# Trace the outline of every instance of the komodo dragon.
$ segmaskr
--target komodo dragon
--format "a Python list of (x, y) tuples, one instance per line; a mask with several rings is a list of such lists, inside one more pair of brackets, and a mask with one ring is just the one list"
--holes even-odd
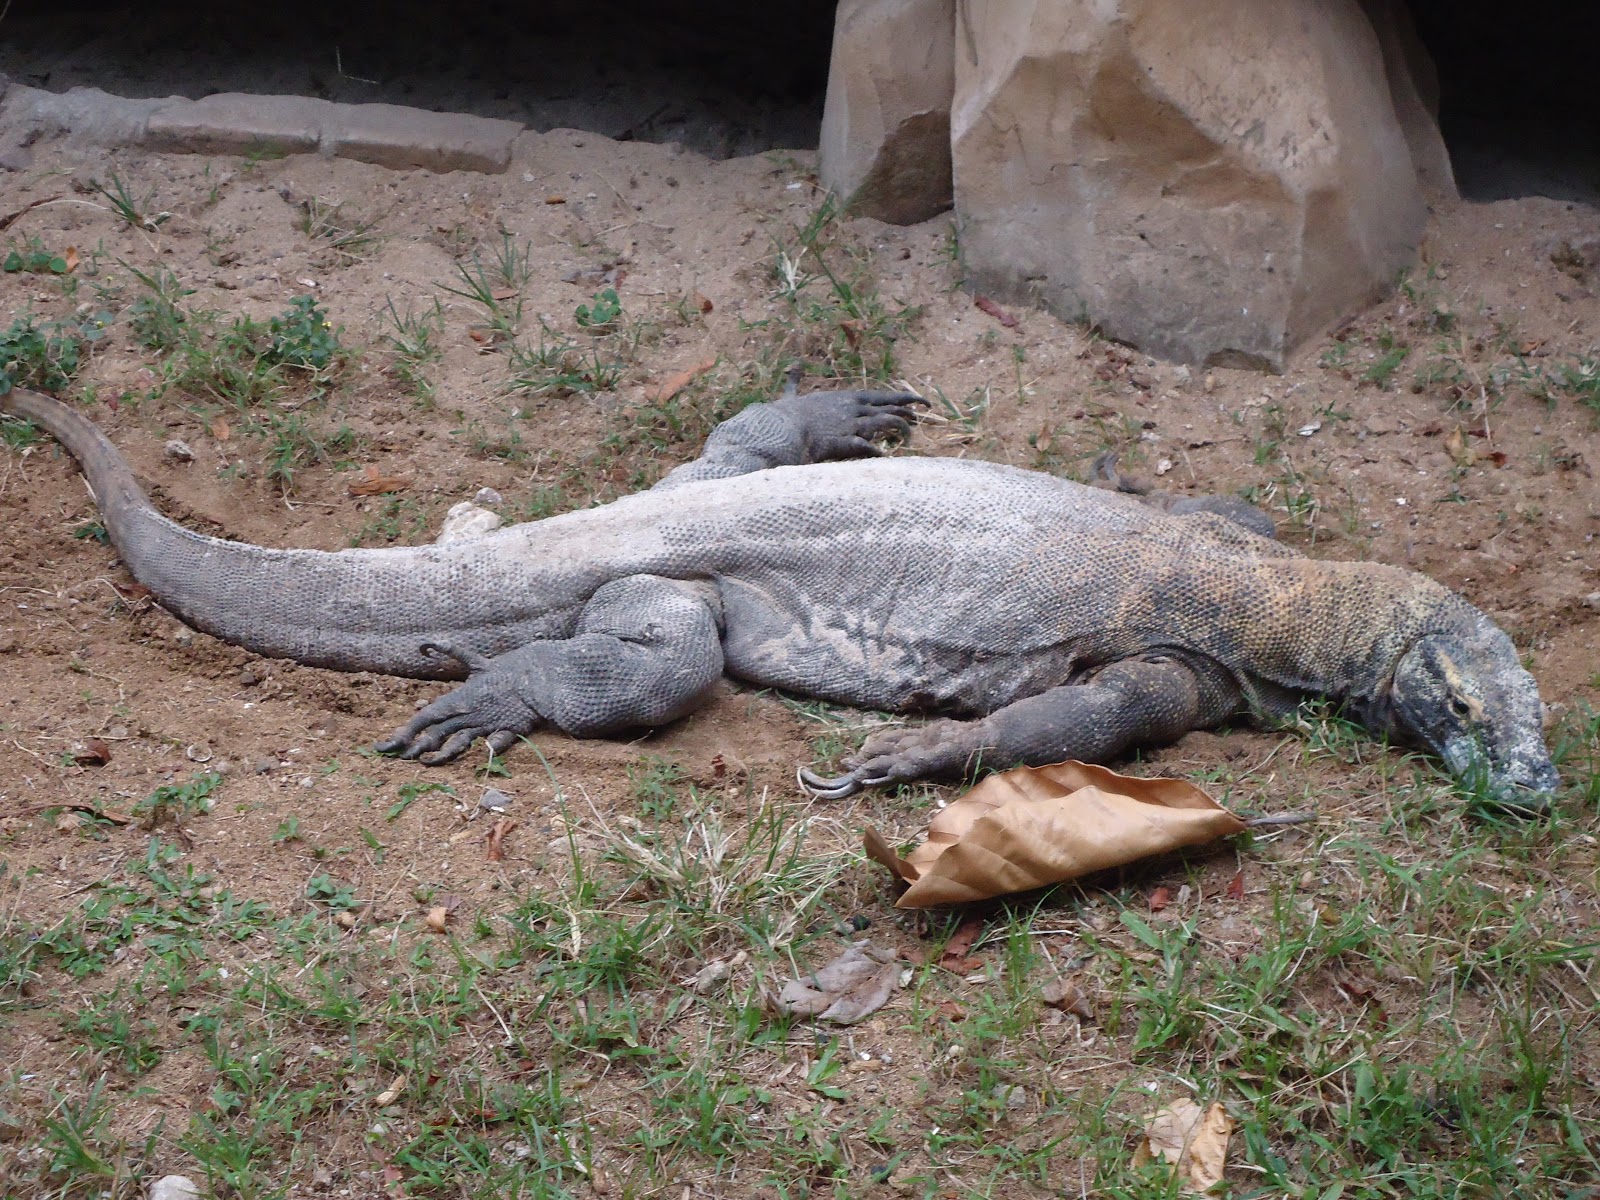
[(1482, 778), (1504, 803), (1536, 811), (1559, 781), (1541, 735), (1541, 698), (1508, 637), (1477, 609), (1426, 576), (1378, 563), (1311, 560), (1213, 511), (1174, 513), (1135, 497), (993, 463), (930, 457), (876, 457), (875, 437), (906, 432), (917, 397), (896, 393), (822, 392), (752, 406), (712, 432), (701, 456), (641, 494), (448, 545), (329, 552), (264, 548), (195, 534), (158, 514), (104, 434), (73, 408), (18, 389), (0, 407), (48, 428), (81, 463), (122, 561), (165, 607), (192, 626), (257, 653), (326, 668), (467, 681), (427, 706), (377, 748), (428, 763), (450, 761), (481, 736), (497, 753), (540, 726), (594, 737), (670, 722), (698, 706), (720, 675), (863, 708), (966, 716), (871, 735), (839, 779), (806, 778), (821, 796), (989, 766), (1077, 759), (1100, 761), (1241, 716), (1278, 721), (1309, 696), (1330, 696), (1370, 729), (1433, 750), (1456, 775)]

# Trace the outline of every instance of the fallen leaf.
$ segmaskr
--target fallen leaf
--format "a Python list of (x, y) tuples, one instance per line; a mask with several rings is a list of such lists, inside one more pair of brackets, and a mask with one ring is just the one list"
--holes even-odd
[(952, 1023), (964, 1020), (967, 1015), (966, 1010), (957, 1002), (950, 1000), (946, 1000), (939, 1003), (936, 1007), (938, 1012)]
[(1170, 905), (1172, 895), (1171, 890), (1165, 886), (1158, 886), (1150, 892), (1148, 903), (1151, 912), (1160, 912)]
[(478, 329), (473, 328), (469, 328), (467, 332), (470, 338), (481, 345), (486, 345), (491, 341), (491, 337), (488, 333)]
[(704, 965), (691, 977), (682, 981), (683, 985), (698, 995), (706, 995), (729, 978), (734, 970), (743, 965), (749, 958), (748, 952), (740, 951), (731, 957), (718, 959)]
[(83, 766), (97, 766), (104, 765), (110, 761), (112, 754), (110, 746), (102, 739), (93, 736), (80, 745), (72, 747), (73, 763)]
[(225, 419), (220, 415), (213, 418), (209, 426), (209, 431), (214, 440), (221, 442), (227, 441), (231, 435), (231, 430)]
[(1204, 1109), (1190, 1099), (1178, 1099), (1156, 1113), (1146, 1126), (1146, 1139), (1134, 1153), (1134, 1166), (1140, 1167), (1158, 1159), (1174, 1165), (1183, 1191), (1196, 1194), (1207, 1192), (1224, 1178), (1228, 1143), (1234, 1123), (1219, 1102)]
[(79, 265), (80, 261), (79, 254), (75, 246), (69, 245), (65, 250), (63, 257), (66, 264), (67, 273), (71, 273), (75, 271)]
[(1087, 997), (1077, 983), (1067, 978), (1056, 978), (1045, 984), (1041, 991), (1041, 1000), (1046, 1005), (1078, 1016), (1081, 1020), (1090, 1021), (1094, 1019), (1094, 1011)]
[(436, 932), (443, 933), (447, 924), (461, 904), (460, 897), (451, 894), (447, 894), (439, 898), (438, 903), (429, 909), (425, 919), (428, 926)]
[(55, 819), (54, 826), (58, 833), (70, 833), (78, 829), (87, 823), (85, 818), (81, 813), (68, 809), (59, 813)]
[(1244, 875), (1242, 867), (1235, 874), (1228, 884), (1225, 894), (1229, 900), (1236, 901), (1242, 900), (1245, 894)]
[(379, 1107), (384, 1107), (395, 1102), (405, 1089), (407, 1082), (407, 1077), (404, 1073), (395, 1077), (390, 1086), (374, 1098), (374, 1103)]
[(898, 987), (901, 968), (894, 951), (876, 947), (868, 940), (856, 944), (812, 974), (785, 984), (775, 1002), (778, 1011), (787, 1015), (809, 1016), (841, 1025), (855, 1024), (883, 1006)]
[[(100, 808), (90, 803), (68, 801), (64, 803), (51, 803), (27, 811), (35, 814), (59, 810), (55, 825), (60, 830), (75, 828), (84, 823), (84, 817), (90, 817), (121, 826), (131, 824), (134, 819), (132, 815), (111, 809)], [(68, 814), (73, 814), (64, 825), (63, 818)]]
[(716, 364), (716, 356), (712, 355), (703, 359), (684, 370), (679, 371), (646, 388), (642, 397), (648, 403), (662, 403), (670, 399), (696, 379), (700, 375), (712, 369)]
[(359, 497), (393, 493), (408, 488), (411, 482), (409, 478), (381, 474), (373, 465), (368, 465), (360, 478), (351, 482), (348, 486), (348, 491), (351, 496)]
[(497, 821), (491, 829), (487, 837), (487, 860), (493, 862), (503, 861), (505, 855), (503, 841), (509, 833), (516, 828), (518, 823), (516, 819), (507, 817)]
[(913, 908), (969, 902), (1042, 887), (1132, 862), (1147, 856), (1241, 832), (1247, 825), (1196, 787), (1181, 780), (1126, 777), (1099, 766), (1069, 762), (1042, 767), (1018, 769), (991, 776), (941, 811), (929, 825), (927, 840), (902, 859), (873, 830), (867, 830), (866, 853), (910, 885), (896, 907)]
[(561, 205), (567, 202), (566, 197), (562, 195), (554, 194), (546, 196), (544, 203), (548, 205)]
[(1006, 328), (1016, 328), (1019, 324), (1018, 319), (1007, 312), (996, 302), (987, 296), (979, 295), (974, 298), (974, 306), (999, 321)]
[(938, 963), (941, 968), (964, 975), (983, 967), (982, 961), (970, 956), (970, 951), (982, 932), (983, 920), (976, 916), (969, 916), (961, 922), (946, 944)]
[(701, 314), (708, 314), (714, 310), (714, 304), (710, 299), (697, 291), (693, 296), (691, 301)]
[(1473, 466), (1477, 457), (1476, 451), (1467, 443), (1462, 427), (1458, 426), (1446, 436), (1444, 444), (1447, 452), (1457, 465), (1463, 468)]

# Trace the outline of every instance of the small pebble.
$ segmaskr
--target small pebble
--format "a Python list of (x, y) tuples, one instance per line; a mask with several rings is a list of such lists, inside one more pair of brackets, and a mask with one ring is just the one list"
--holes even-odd
[(164, 449), (166, 457), (176, 462), (192, 462), (195, 456), (193, 451), (187, 443), (179, 439), (172, 439), (166, 442)]
[(478, 505), (488, 507), (501, 506), (504, 502), (502, 495), (494, 489), (489, 487), (482, 487), (474, 495), (473, 502)]

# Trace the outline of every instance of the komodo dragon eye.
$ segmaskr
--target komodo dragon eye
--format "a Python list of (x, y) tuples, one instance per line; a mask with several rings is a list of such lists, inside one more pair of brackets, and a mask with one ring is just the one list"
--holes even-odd
[(1472, 714), (1473, 706), (1464, 698), (1457, 694), (1451, 694), (1448, 701), (1449, 709), (1454, 716), (1463, 721), (1468, 720)]

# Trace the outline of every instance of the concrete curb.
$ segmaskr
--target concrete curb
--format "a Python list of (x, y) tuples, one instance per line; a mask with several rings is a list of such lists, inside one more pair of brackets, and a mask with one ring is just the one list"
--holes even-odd
[(460, 114), (447, 114), (388, 104), (341, 104), (309, 97), (221, 93), (202, 98), (126, 99), (91, 88), (76, 88), (60, 94), (14, 85), (0, 89), (0, 144), (18, 145), (40, 135), (63, 134), (81, 143), (110, 146), (134, 146), (162, 152), (236, 155), (320, 153), (398, 169), (503, 173), (509, 166), (513, 142), (525, 127), (518, 122)]

